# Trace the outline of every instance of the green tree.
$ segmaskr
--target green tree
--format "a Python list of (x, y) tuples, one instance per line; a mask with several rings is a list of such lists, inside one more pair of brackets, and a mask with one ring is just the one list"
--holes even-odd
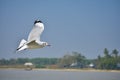
[(118, 53), (120, 53), (116, 50), (118, 49), (114, 49), (112, 52), (112, 54), (116, 59), (118, 57)]
[(107, 48), (105, 48), (104, 51), (105, 58), (110, 58), (109, 52)]
[(72, 54), (67, 54), (63, 56), (64, 57), (60, 59), (60, 66), (64, 67), (68, 67), (73, 63), (77, 63), (84, 64), (85, 62), (85, 56), (84, 56), (80, 53), (76, 52), (72, 52)]
[(109, 56), (109, 52), (106, 47), (104, 50), (104, 57), (100, 57), (99, 55), (96, 63), (97, 64), (97, 68), (102, 69), (117, 69), (117, 62), (118, 64), (120, 60), (119, 59), (118, 52), (115, 48), (112, 52), (113, 57), (114, 56), (113, 58), (110, 54)]
[(81, 53), (76, 52), (72, 52), (73, 56), (72, 54), (74, 61), (74, 62), (78, 62), (83, 63), (85, 59), (85, 55), (84, 57)]
[(100, 54), (99, 56), (98, 54), (98, 60), (102, 59), (101, 58)]
[(17, 59), (12, 58), (12, 59), (9, 60), (9, 64), (14, 65), (17, 63)]
[(23, 64), (30, 61), (30, 59), (28, 58), (18, 58), (17, 60), (17, 64)]
[(7, 60), (3, 58), (4, 59), (0, 59), (0, 65), (9, 65), (9, 60)]
[(69, 67), (72, 62), (74, 62), (73, 57), (71, 55), (67, 54), (63, 56), (64, 57), (60, 59), (60, 66), (63, 67)]

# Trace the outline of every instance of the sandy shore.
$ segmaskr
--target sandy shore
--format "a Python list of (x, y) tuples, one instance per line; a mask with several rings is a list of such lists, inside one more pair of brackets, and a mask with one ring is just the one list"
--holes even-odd
[[(42, 69), (38, 68), (34, 68), (33, 70), (44, 71), (68, 71), (72, 72), (70, 71), (79, 72), (120, 72), (120, 70), (106, 70), (92, 69), (53, 69), (41, 68)], [(18, 70), (22, 69), (23, 70), (25, 68), (0, 68), (1, 69), (5, 69)]]
[(71, 71), (80, 72), (78, 71), (83, 72), (89, 72), (87, 71), (92, 72), (120, 72), (120, 70), (103, 70), (91, 69), (32, 69), (34, 70), (38, 70), (51, 71)]

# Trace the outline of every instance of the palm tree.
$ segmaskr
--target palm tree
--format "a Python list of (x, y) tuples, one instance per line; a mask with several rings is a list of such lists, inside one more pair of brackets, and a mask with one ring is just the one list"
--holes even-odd
[(109, 58), (110, 57), (109, 52), (107, 48), (105, 48), (104, 51), (105, 58)]
[(114, 49), (112, 52), (112, 54), (116, 59), (118, 57), (118, 53), (120, 53), (116, 50), (118, 49)]

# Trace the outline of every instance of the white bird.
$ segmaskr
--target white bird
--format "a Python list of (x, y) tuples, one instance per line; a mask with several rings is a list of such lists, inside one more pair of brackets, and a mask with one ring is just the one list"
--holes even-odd
[(28, 37), (28, 38), (27, 42), (25, 39), (22, 39), (20, 43), (18, 49), (17, 47), (17, 51), (19, 51), (27, 49), (33, 49), (42, 48), (46, 46), (51, 46), (46, 42), (44, 42), (40, 41), (40, 36), (44, 30), (44, 23), (43, 25), (42, 21), (38, 20), (35, 20), (33, 28), (30, 33)]

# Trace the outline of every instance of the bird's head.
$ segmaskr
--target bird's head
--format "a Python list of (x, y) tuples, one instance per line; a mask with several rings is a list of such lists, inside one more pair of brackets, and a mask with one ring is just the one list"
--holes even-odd
[(44, 25), (41, 20), (35, 20), (34, 25), (40, 27), (44, 29)]
[(40, 20), (35, 20), (34, 24), (38, 23), (42, 23), (42, 21)]
[(46, 46), (52, 46), (46, 42), (44, 42), (43, 45)]

